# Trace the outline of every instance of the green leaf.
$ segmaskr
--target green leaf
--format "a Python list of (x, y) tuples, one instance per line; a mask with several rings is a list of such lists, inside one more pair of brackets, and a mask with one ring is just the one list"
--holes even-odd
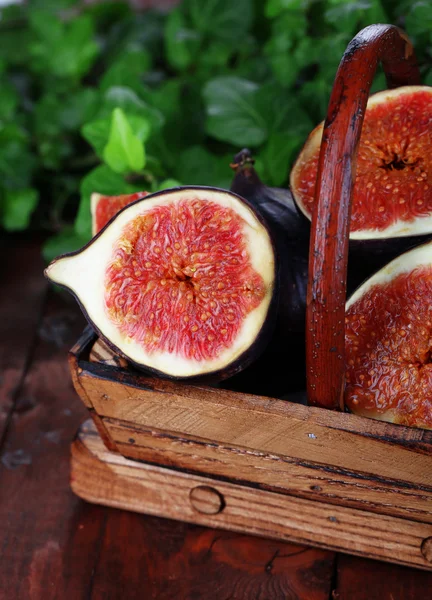
[(151, 56), (147, 51), (135, 49), (126, 52), (118, 57), (116, 61), (112, 64), (104, 74), (99, 85), (101, 90), (105, 91), (112, 87), (119, 86), (129, 87), (139, 93), (142, 87), (142, 82), (143, 76), (151, 67), (152, 60)]
[(57, 257), (64, 254), (78, 250), (88, 242), (91, 236), (81, 235), (77, 234), (72, 225), (64, 228), (61, 232), (49, 238), (44, 244), (42, 252), (44, 258), (47, 263), (50, 262)]
[(155, 186), (154, 192), (159, 191), (166, 190), (164, 189), (169, 189), (181, 186), (181, 183), (175, 179), (166, 179), (159, 183)]
[(387, 22), (387, 16), (381, 4), (380, 0), (360, 0), (356, 1), (350, 0), (329, 0), (330, 7), (325, 11), (324, 16), (325, 20), (339, 31), (353, 35), (361, 28), (371, 23), (383, 23)]
[(430, 33), (432, 29), (432, 11), (430, 2), (427, 0), (422, 0), (413, 3), (411, 6), (409, 11), (406, 16), (405, 26), (408, 34), (413, 36), (417, 36)]
[(2, 224), (5, 229), (11, 231), (17, 231), (26, 229), (30, 223), (30, 218), (38, 203), (38, 191), (32, 188), (24, 188), (26, 189), (5, 190), (4, 194), (2, 210)]
[(14, 87), (6, 81), (2, 80), (0, 84), (0, 120), (9, 121), (13, 116), (17, 107), (19, 98), (17, 93)]
[(297, 9), (301, 8), (304, 3), (304, 0), (267, 0), (265, 8), (265, 13), (268, 18), (273, 18), (278, 16), (282, 13), (287, 10)]
[(291, 136), (299, 136), (305, 139), (313, 127), (313, 124), (304, 110), (299, 100), (295, 94), (288, 95), (286, 90), (276, 83), (270, 83), (260, 87), (256, 95), (255, 104), (256, 109), (262, 116), (269, 134), (280, 133), (286, 133)]
[(81, 132), (84, 138), (91, 144), (98, 156), (103, 157), (103, 151), (108, 141), (109, 137), (111, 124), (108, 119), (103, 119), (95, 121), (87, 123), (82, 127)]
[(234, 77), (220, 77), (210, 81), (204, 86), (203, 95), (206, 105), (207, 118), (206, 123), (206, 130), (208, 134), (220, 140), (230, 142), (236, 145), (256, 146), (261, 144), (267, 139), (268, 133), (266, 122), (262, 115), (256, 108), (256, 100), (258, 85), (250, 81)]
[(249, 0), (212, 0), (184, 0), (185, 8), (189, 13), (193, 28), (204, 36), (211, 38), (218, 38), (228, 42), (237, 41), (249, 31), (253, 21), (253, 3)]
[(75, 230), (78, 235), (86, 237), (90, 239), (91, 233), (90, 195), (95, 192), (105, 195), (116, 195), (133, 193), (137, 191), (141, 191), (145, 186), (141, 183), (140, 185), (132, 185), (126, 182), (123, 176), (113, 171), (106, 165), (101, 165), (92, 170), (81, 182), (81, 199), (77, 217), (75, 221)]
[(122, 109), (117, 108), (113, 111), (111, 123), (110, 136), (107, 144), (104, 149), (103, 153), (104, 159), (112, 170), (119, 173), (125, 173), (131, 171), (139, 171), (143, 169), (145, 165), (145, 158), (144, 145), (133, 132), (130, 124), (125, 114)]
[(33, 173), (36, 166), (36, 158), (33, 152), (30, 151), (29, 144), (30, 141), (26, 132), (15, 123), (11, 123), (2, 125), (0, 121), (0, 179), (2, 186), (12, 189), (19, 189), (30, 186)]
[[(83, 136), (93, 147), (97, 155), (103, 159), (103, 155), (104, 149), (108, 142), (111, 128), (111, 121), (108, 119), (101, 119), (103, 120), (92, 121), (84, 125), (81, 130)], [(149, 138), (151, 131), (151, 126), (149, 122), (146, 118), (135, 115), (127, 115), (127, 118), (134, 134), (141, 142), (145, 143)]]
[(199, 49), (201, 41), (199, 34), (192, 28), (188, 28), (186, 21), (182, 13), (181, 8), (177, 7), (169, 15), (166, 22), (164, 35), (165, 43), (165, 49), (167, 60), (170, 66), (177, 70), (182, 71), (188, 68), (192, 63)]
[(260, 156), (262, 160), (265, 170), (265, 180), (271, 185), (276, 186), (280, 186), (286, 182), (290, 168), (290, 163), (305, 140), (301, 136), (273, 133), (269, 139)]
[(150, 125), (152, 133), (161, 129), (165, 121), (164, 117), (161, 112), (140, 98), (132, 89), (125, 87), (111, 87), (105, 94), (103, 100), (103, 105), (98, 114), (98, 118), (110, 118), (113, 109), (120, 108), (129, 116), (134, 115), (147, 120)]
[(217, 156), (201, 146), (192, 146), (180, 154), (174, 175), (186, 185), (199, 185), (219, 187), (225, 189), (229, 189), (232, 178), (232, 172), (229, 166), (232, 158), (232, 154), (221, 156)]
[(79, 79), (90, 69), (99, 51), (99, 47), (94, 38), (93, 22), (86, 14), (76, 17), (66, 24), (47, 11), (31, 11), (30, 16), (31, 27), (35, 35), (35, 39), (30, 46), (30, 53), (32, 57), (32, 67), (35, 71), (45, 77), (49, 75), (62, 79), (70, 78)]

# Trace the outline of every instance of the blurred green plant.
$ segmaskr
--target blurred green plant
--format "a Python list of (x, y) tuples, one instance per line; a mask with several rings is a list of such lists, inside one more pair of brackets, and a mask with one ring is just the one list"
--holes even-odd
[[(337, 65), (349, 40), (358, 30), (373, 22), (390, 22), (405, 28), (415, 44), (425, 84), (432, 82), (432, 4), (426, 0), (376, 0), (185, 0), (168, 14), (154, 12), (134, 13), (126, 3), (111, 2), (83, 5), (71, 0), (30, 0), (24, 5), (5, 7), (0, 14), (0, 224), (9, 231), (37, 228), (51, 233), (43, 251), (47, 259), (80, 246), (90, 238), (90, 193), (119, 194), (142, 190), (155, 191), (181, 183), (228, 187), (231, 179), (229, 164), (234, 153), (248, 145), (258, 156), (257, 167), (262, 178), (270, 185), (286, 185), (290, 166), (311, 128), (323, 119)], [(384, 77), (378, 74), (373, 90), (385, 87)]]

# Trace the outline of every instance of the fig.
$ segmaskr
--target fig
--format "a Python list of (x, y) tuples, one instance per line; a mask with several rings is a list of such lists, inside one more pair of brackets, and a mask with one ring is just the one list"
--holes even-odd
[(271, 332), (277, 299), (277, 260), (271, 236), (262, 217), (256, 213), (248, 202), (232, 192), (206, 187), (182, 187), (151, 194), (125, 207), (82, 249), (54, 260), (46, 270), (47, 278), (71, 291), (80, 304), (87, 319), (105, 342), (134, 365), (147, 371), (170, 378), (221, 379), (228, 377), (245, 367), (262, 351)]
[[(365, 115), (357, 158), (357, 167), (352, 204), (350, 228), (350, 250), (355, 258), (367, 257), (373, 267), (377, 268), (410, 247), (428, 240), (432, 235), (432, 176), (430, 159), (432, 107), (432, 88), (425, 86), (407, 86), (376, 93), (369, 98)], [(323, 122), (310, 134), (291, 172), (290, 181), (293, 196), (300, 210), (310, 221), (315, 201), (314, 195), (319, 153), (323, 130)]]
[(254, 159), (249, 149), (244, 149), (235, 156), (231, 167), (236, 171), (230, 190), (237, 193), (248, 200), (259, 213), (264, 217), (270, 228), (276, 245), (280, 263), (281, 272), (278, 317), (278, 329), (283, 336), (290, 331), (303, 333), (305, 329), (305, 315), (308, 269), (309, 235), (309, 225), (299, 211), (293, 199), (291, 192), (287, 189), (268, 187), (260, 179), (254, 168)]
[(346, 304), (345, 350), (346, 358), (345, 402), (348, 409), (359, 415), (406, 425), (432, 429), (432, 363), (431, 359), (432, 339), (432, 242), (428, 242), (401, 255), (371, 277), (355, 292)]
[[(260, 179), (254, 168), (255, 161), (249, 149), (244, 149), (235, 156), (231, 165), (235, 173), (230, 189), (247, 199), (266, 221), (271, 231), (279, 259), (280, 271), (279, 301), (276, 319), (277, 325), (268, 345), (260, 359), (230, 382), (234, 388), (247, 392), (275, 397), (282, 397), (290, 391), (304, 389), (305, 385), (305, 364), (304, 360), (305, 346), (305, 318), (308, 269), (309, 225), (297, 208), (288, 189), (268, 187)], [(287, 339), (296, 352), (290, 353), (289, 361), (286, 360)]]
[(92, 193), (90, 202), (92, 221), (92, 236), (96, 235), (122, 208), (135, 201), (148, 195), (147, 191), (137, 192), (137, 193), (113, 196), (98, 194), (100, 193)]

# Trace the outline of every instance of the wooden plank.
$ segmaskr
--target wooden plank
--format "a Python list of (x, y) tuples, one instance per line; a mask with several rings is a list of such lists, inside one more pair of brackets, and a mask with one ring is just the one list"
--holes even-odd
[[(175, 519), (299, 543), (307, 543), (326, 548), (344, 551), (425, 569), (432, 569), (432, 564), (423, 555), (421, 548), (423, 541), (432, 535), (432, 525), (367, 512), (293, 497), (180, 472), (136, 462), (106, 450), (92, 423), (89, 420), (72, 447), (72, 486), (76, 494), (89, 501)], [(196, 510), (190, 500), (191, 491), (198, 486), (210, 487), (224, 499), (223, 508), (218, 514), (207, 514)]]
[[(387, 436), (369, 437), (363, 434), (364, 422), (371, 424), (371, 432), (383, 424), (351, 415), (338, 415), (322, 409), (298, 405), (278, 400), (235, 393), (226, 390), (180, 385), (167, 381), (137, 377), (121, 373), (113, 373), (112, 369), (86, 363), (78, 378), (99, 415), (169, 432), (186, 435), (224, 445), (232, 445), (267, 454), (274, 454), (354, 472), (365, 473), (376, 477), (418, 485), (428, 493), (432, 492), (432, 476), (430, 452), (432, 445), (426, 444), (430, 432), (412, 434), (409, 428), (386, 424), (382, 428)], [(359, 431), (354, 430), (359, 422)]]
[(321, 501), (389, 514), (409, 517), (416, 520), (432, 523), (432, 493), (415, 486), (400, 485), (399, 482), (389, 481), (338, 469), (332, 469), (324, 465), (279, 455), (260, 452), (249, 449), (199, 440), (190, 436), (137, 426), (113, 419), (105, 418), (104, 422), (110, 438), (115, 441), (114, 448), (124, 455), (162, 466), (173, 466), (193, 472), (219, 477), (239, 482), (252, 482), (272, 490)]
[[(14, 412), (0, 459), (0, 598), (19, 600), (44, 600), (85, 598), (92, 581), (92, 572), (97, 559), (100, 537), (103, 531), (106, 509), (85, 504), (71, 493), (69, 486), (70, 443), (81, 420), (87, 416), (87, 411), (74, 393), (67, 367), (67, 350), (83, 326), (83, 318), (74, 304), (67, 304), (59, 294), (53, 294), (46, 307), (32, 362), (29, 367), (17, 404), (18, 410)], [(22, 296), (26, 295), (26, 280), (21, 280)], [(33, 403), (25, 402), (32, 397)]]
[(140, 516), (120, 510), (117, 518), (108, 520), (92, 590), (91, 600), (225, 600), (229, 598), (243, 600), (285, 600), (289, 599), (328, 600), (330, 593), (334, 554), (330, 552), (302, 546), (194, 526), (169, 520)]
[[(5, 244), (2, 252), (9, 258), (0, 261), (0, 279), (1, 283), (0, 306), (0, 361), (0, 450), (4, 435), (32, 350), (46, 289), (46, 282), (42, 276), (43, 266), (40, 250), (40, 244), (37, 239), (20, 238), (16, 239), (8, 237), (9, 245)], [(25, 405), (34, 403), (34, 398), (30, 397), (23, 399)], [(25, 294), (23, 287), (25, 281)]]
[(398, 567), (394, 565), (351, 556), (341, 555), (338, 557), (337, 578), (337, 584), (333, 596), (334, 600), (426, 600), (431, 597), (432, 581), (432, 573), (428, 572), (415, 571), (411, 569)]

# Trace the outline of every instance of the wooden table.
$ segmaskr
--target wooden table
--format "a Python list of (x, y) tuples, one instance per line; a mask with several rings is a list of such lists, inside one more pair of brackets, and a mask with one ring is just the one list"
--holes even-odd
[(66, 354), (83, 329), (84, 320), (71, 298), (48, 291), (43, 275), (39, 241), (13, 237), (1, 241), (0, 282), (0, 600), (102, 599), (143, 600), (327, 600), (422, 600), (432, 597), (432, 574), (327, 551), (204, 528), (87, 504), (73, 495), (69, 488), (69, 447), (78, 426), (86, 417), (86, 410), (76, 396), (69, 377)]

